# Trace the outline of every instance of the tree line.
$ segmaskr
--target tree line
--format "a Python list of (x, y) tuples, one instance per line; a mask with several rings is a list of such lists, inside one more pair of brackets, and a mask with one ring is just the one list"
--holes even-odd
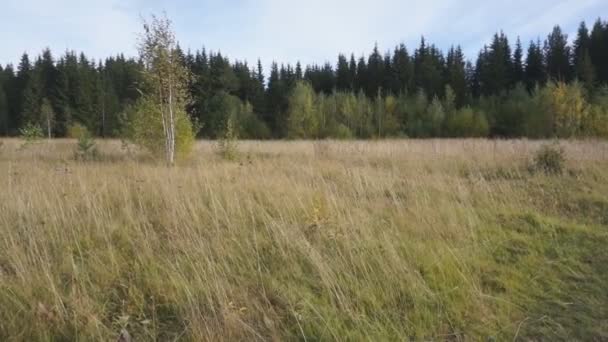
[[(459, 45), (444, 52), (422, 38), (418, 47), (412, 51), (402, 44), (382, 54), (376, 45), (369, 56), (339, 55), (337, 62), (305, 66), (273, 63), (267, 78), (259, 60), (254, 66), (239, 60), (232, 62), (221, 53), (202, 50), (184, 52), (177, 44), (174, 53), (187, 74), (187, 114), (195, 124), (199, 137), (220, 138), (229, 125), (242, 138), (260, 139), (283, 138), (369, 138), (405, 136), (414, 137), (536, 137), (608, 136), (608, 23), (599, 18), (590, 29), (582, 22), (571, 45), (559, 25), (543, 40), (532, 41), (525, 47), (518, 38), (513, 45), (503, 32), (496, 33), (490, 43), (481, 49), (475, 62), (468, 61)], [(0, 66), (0, 135), (17, 135), (25, 125), (37, 125), (54, 137), (67, 137), (72, 126), (79, 124), (100, 137), (122, 136), (136, 104), (143, 95), (145, 60), (118, 55), (98, 62), (69, 50), (56, 59), (48, 48), (34, 59), (25, 53), (17, 66)]]

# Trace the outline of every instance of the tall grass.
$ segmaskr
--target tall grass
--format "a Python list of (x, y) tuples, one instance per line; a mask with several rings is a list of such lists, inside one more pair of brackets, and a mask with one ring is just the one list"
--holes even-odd
[(19, 150), (19, 140), (5, 140), (0, 155), (0, 273), (0, 340), (112, 340), (125, 329), (136, 340), (248, 340), (574, 340), (608, 340), (608, 143), (599, 141), (562, 142), (566, 158), (566, 172), (556, 176), (526, 171), (541, 142), (519, 141), (451, 140), (352, 142), (240, 142), (237, 162), (219, 158), (211, 141), (198, 143), (195, 159), (170, 169), (140, 153), (126, 154), (115, 140), (98, 142), (100, 160), (85, 163), (72, 161), (74, 141), (60, 140)]

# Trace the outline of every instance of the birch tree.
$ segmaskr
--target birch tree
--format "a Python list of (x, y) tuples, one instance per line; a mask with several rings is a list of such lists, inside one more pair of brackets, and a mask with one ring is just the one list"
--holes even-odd
[(184, 151), (188, 148), (183, 144), (191, 144), (194, 140), (193, 126), (186, 112), (186, 107), (189, 102), (188, 87), (190, 75), (180, 56), (177, 51), (177, 44), (175, 36), (171, 28), (171, 21), (164, 16), (160, 17), (152, 16), (151, 21), (144, 21), (142, 34), (138, 45), (139, 55), (144, 67), (144, 83), (138, 113), (139, 118), (136, 122), (149, 125), (146, 133), (141, 133), (142, 127), (134, 128), (140, 131), (136, 136), (149, 138), (142, 144), (149, 148), (158, 140), (154, 131), (154, 123), (159, 123), (158, 128), (162, 127), (163, 149), (165, 160), (169, 166), (173, 166), (176, 158), (176, 151)]
[(49, 140), (52, 138), (52, 132), (55, 118), (55, 114), (48, 99), (44, 98), (42, 101), (41, 110), (41, 120), (39, 120), (44, 122), (44, 126), (46, 130), (47, 136)]

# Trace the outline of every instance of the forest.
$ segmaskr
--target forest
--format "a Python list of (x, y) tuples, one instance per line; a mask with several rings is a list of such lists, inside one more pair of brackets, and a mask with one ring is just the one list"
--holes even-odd
[[(223, 135), (229, 121), (240, 139), (293, 139), (415, 137), (527, 137), (531, 138), (570, 137), (608, 137), (608, 23), (599, 18), (590, 29), (583, 21), (572, 40), (557, 25), (544, 40), (531, 41), (526, 46), (518, 39), (513, 43), (504, 32), (497, 32), (489, 44), (482, 47), (475, 61), (468, 60), (460, 46), (451, 47), (446, 53), (422, 38), (418, 47), (412, 50), (401, 44), (383, 54), (377, 45), (369, 56), (339, 55), (336, 64), (292, 65), (273, 62), (269, 72), (264, 71), (260, 60), (254, 66), (239, 60), (231, 61), (224, 54), (204, 49), (184, 52), (178, 45), (178, 54), (190, 73), (188, 113), (196, 124), (198, 137), (214, 139)], [(36, 58), (24, 53), (18, 65), (0, 65), (0, 135), (15, 136), (27, 125), (36, 125), (53, 137), (67, 137), (73, 125), (82, 125), (99, 137), (121, 137), (130, 119), (133, 105), (141, 95), (142, 60), (120, 54), (98, 62), (81, 53), (67, 51), (58, 57), (46, 48)]]

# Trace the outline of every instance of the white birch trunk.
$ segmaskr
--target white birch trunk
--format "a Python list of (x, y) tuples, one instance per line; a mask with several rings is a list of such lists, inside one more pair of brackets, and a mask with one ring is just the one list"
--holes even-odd
[(47, 113), (47, 127), (48, 139), (51, 140), (51, 120), (50, 115), (51, 114)]
[(169, 77), (169, 92), (168, 96), (169, 114), (169, 125), (168, 144), (168, 163), (171, 167), (174, 165), (175, 155), (175, 115), (173, 105), (173, 85), (171, 77)]

